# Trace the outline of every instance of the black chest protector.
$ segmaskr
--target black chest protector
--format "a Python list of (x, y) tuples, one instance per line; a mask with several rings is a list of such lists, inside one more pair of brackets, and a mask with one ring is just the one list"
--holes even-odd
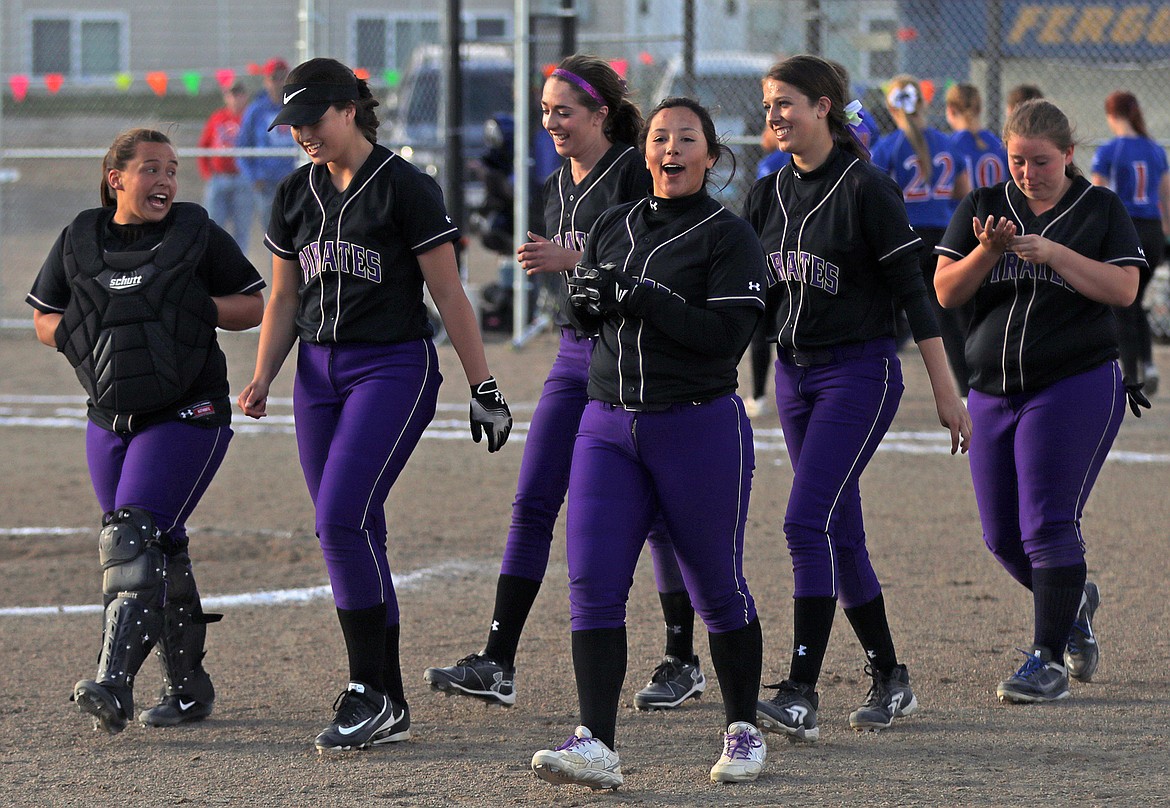
[(161, 242), (150, 249), (115, 252), (104, 251), (102, 245), (114, 208), (101, 208), (82, 212), (71, 224), (63, 255), (71, 296), (56, 334), (60, 351), (68, 358), (95, 407), (118, 413), (134, 414), (151, 412), (177, 402), (196, 381), (214, 343), (218, 310), (196, 272), (208, 245), (209, 219), (202, 207), (189, 203), (174, 203), (171, 222)]

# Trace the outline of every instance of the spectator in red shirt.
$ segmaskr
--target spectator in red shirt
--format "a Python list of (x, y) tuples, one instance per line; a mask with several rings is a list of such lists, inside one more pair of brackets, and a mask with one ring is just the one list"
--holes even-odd
[[(199, 156), (198, 167), (205, 182), (204, 205), (212, 219), (233, 237), (242, 251), (246, 252), (254, 207), (254, 195), (250, 182), (240, 174), (235, 159), (229, 156)], [(216, 110), (208, 118), (198, 144), (202, 149), (235, 148), (242, 114), (249, 101), (248, 89), (242, 82), (237, 81), (223, 91), (224, 107)]]

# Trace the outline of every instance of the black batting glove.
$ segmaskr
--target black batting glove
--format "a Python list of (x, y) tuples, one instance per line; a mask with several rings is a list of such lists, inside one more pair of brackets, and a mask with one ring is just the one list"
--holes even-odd
[(598, 267), (578, 263), (569, 279), (570, 301), (576, 308), (596, 316), (614, 313), (627, 314), (633, 298), (640, 290), (640, 284), (613, 264), (605, 264)]
[(600, 302), (601, 298), (600, 286), (601, 270), (597, 267), (585, 264), (577, 264), (567, 278), (570, 304), (582, 313), (596, 317), (601, 315), (602, 311)]
[(505, 444), (513, 424), (513, 420), (508, 405), (498, 388), (495, 378), (490, 376), (487, 380), (471, 387), (470, 416), (470, 426), (473, 439), (476, 443), (480, 442), (483, 432), (487, 434), (489, 452), (496, 452)]
[(1142, 390), (1144, 383), (1126, 381), (1125, 386), (1126, 396), (1130, 409), (1135, 417), (1141, 418), (1141, 408), (1150, 409), (1152, 405), (1148, 398)]

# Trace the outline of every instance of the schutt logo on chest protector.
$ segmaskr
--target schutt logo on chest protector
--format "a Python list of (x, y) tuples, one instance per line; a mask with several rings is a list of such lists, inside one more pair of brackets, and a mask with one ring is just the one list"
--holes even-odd
[(56, 336), (60, 349), (68, 358), (95, 406), (118, 413), (147, 413), (173, 404), (195, 383), (206, 362), (215, 337), (217, 310), (196, 271), (207, 246), (208, 216), (199, 206), (175, 203), (175, 218), (160, 244), (151, 249), (120, 252), (102, 252), (92, 229), (104, 232), (106, 209), (85, 212), (74, 222), (64, 257), (72, 294)]

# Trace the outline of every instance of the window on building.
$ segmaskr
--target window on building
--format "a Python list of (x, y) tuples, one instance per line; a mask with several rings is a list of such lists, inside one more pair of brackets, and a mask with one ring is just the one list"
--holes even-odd
[(388, 69), (405, 70), (416, 47), (420, 45), (439, 42), (441, 38), (440, 17), (434, 14), (418, 15), (387, 14), (383, 15), (364, 14), (354, 18), (352, 29), (352, 64), (377, 73)]
[(887, 80), (897, 73), (897, 59), (896, 40), (897, 22), (892, 12), (888, 15), (879, 13), (868, 14), (863, 12), (860, 21), (862, 47), (860, 51), (860, 75), (858, 80), (866, 84), (877, 84)]
[[(407, 15), (390, 13), (383, 15), (365, 13), (354, 17), (351, 31), (352, 51), (352, 63), (375, 74), (388, 69), (403, 71), (408, 67), (412, 55), (418, 46), (442, 43), (442, 19), (436, 14)], [(510, 18), (498, 15), (464, 15), (463, 36), (466, 41), (499, 41), (511, 35)]]
[(33, 74), (59, 73), (77, 78), (105, 78), (126, 69), (127, 57), (125, 50), (126, 20), (123, 16), (80, 13), (35, 17), (30, 22), (31, 36), (30, 69)]

